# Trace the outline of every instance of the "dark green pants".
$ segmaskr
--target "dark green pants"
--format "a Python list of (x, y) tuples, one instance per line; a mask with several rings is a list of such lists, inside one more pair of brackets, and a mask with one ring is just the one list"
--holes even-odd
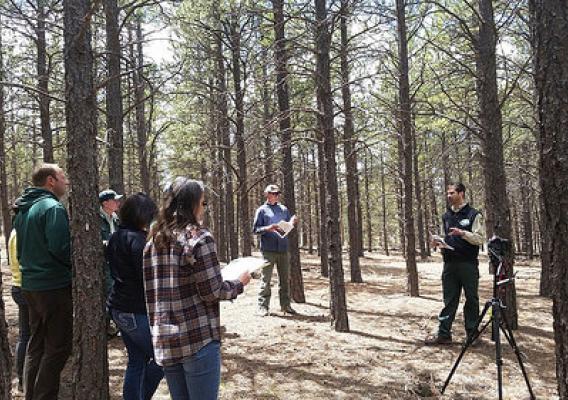
[(464, 316), (466, 335), (472, 333), (475, 327), (479, 314), (479, 300), (478, 291), (479, 277), (478, 262), (445, 262), (443, 269), (442, 278), (444, 306), (439, 316), (439, 327), (438, 336), (451, 337), (451, 329), (459, 303), (462, 287), (465, 294)]
[(290, 268), (289, 263), (289, 256), (287, 252), (263, 252), (263, 256), (270, 264), (262, 269), (261, 283), (258, 301), (258, 306), (268, 309), (270, 304), (271, 290), (271, 282), (274, 266), (276, 263), (279, 279), (279, 296), (281, 309), (290, 305), (290, 293), (289, 272)]

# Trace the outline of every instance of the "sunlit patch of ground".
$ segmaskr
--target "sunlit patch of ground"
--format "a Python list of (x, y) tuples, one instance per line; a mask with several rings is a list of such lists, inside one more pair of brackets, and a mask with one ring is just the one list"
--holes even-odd
[[(302, 254), (306, 304), (292, 304), (301, 315), (290, 317), (279, 312), (277, 279), (273, 281), (272, 316), (266, 317), (255, 316), (258, 280), (253, 281), (244, 295), (233, 303), (225, 302), (222, 306), (222, 322), (226, 329), (222, 350), (223, 355), (221, 399), (398, 399), (497, 399), (496, 386), (495, 346), (486, 333), (483, 346), (468, 350), (449, 386), (445, 396), (440, 396), (439, 390), (461, 349), (459, 345), (444, 347), (423, 347), (423, 339), (437, 328), (437, 315), (441, 307), (441, 261), (438, 256), (418, 265), (420, 280), (420, 297), (412, 298), (406, 295), (406, 277), (404, 260), (399, 256), (369, 255), (362, 259), (363, 284), (346, 283), (351, 333), (338, 333), (332, 330), (329, 321), (329, 289), (327, 280), (319, 275), (319, 258), (314, 255)], [(517, 295), (520, 329), (513, 334), (526, 358), (526, 367), (537, 399), (557, 399), (551, 300), (538, 297), (539, 279), (538, 263), (519, 260), (516, 265), (517, 275)], [(504, 342), (503, 386), (505, 399), (521, 400), (529, 397), (514, 354)], [(126, 354), (120, 338), (114, 338), (109, 345), (109, 362), (111, 399), (121, 399), (122, 377), (126, 363)], [(4, 295), (12, 344), (17, 330), (17, 310), (9, 295), (9, 277), (4, 273)], [(487, 272), (487, 262), (481, 261), (480, 299), (482, 303), (491, 297), (491, 277)], [(464, 338), (461, 304), (454, 326), (454, 341), (461, 342)], [(64, 378), (61, 399), (69, 398), (70, 372), (67, 368)], [(154, 399), (169, 399), (164, 380)], [(349, 277), (349, 263), (344, 259), (345, 277)], [(21, 398), (14, 389), (14, 398)]]

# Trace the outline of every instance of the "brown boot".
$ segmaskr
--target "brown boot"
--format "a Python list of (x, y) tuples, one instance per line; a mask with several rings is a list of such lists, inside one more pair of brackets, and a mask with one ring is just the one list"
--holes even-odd
[(427, 337), (424, 342), (425, 345), (428, 346), (447, 345), (451, 345), (452, 343), (452, 338), (450, 337), (446, 337), (437, 335), (434, 335)]

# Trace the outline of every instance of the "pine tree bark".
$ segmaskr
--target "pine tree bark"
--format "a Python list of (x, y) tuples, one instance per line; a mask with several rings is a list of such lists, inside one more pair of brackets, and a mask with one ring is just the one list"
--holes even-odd
[(415, 129), (412, 129), (413, 157), (413, 165), (415, 197), (416, 197), (417, 226), (420, 255), (421, 260), (426, 260), (427, 256), (427, 252), (426, 248), (427, 246), (424, 225), (424, 211), (420, 177), (419, 168), (419, 162), (417, 140), (416, 136), (417, 134)]
[(385, 255), (389, 256), (389, 239), (387, 227), (387, 220), (388, 216), (387, 214), (386, 193), (385, 170), (384, 157), (383, 153), (383, 149), (381, 149), (380, 156), (380, 171), (381, 193), (382, 222), (383, 246), (385, 253)]
[(364, 157), (364, 179), (365, 201), (365, 212), (367, 243), (367, 250), (372, 253), (373, 249), (373, 237), (371, 215), (371, 208), (369, 196), (370, 184), (370, 176), (372, 169), (372, 160), (367, 152), (365, 152)]
[(327, 190), (326, 203), (328, 213), (326, 222), (329, 242), (329, 263), (331, 323), (335, 330), (341, 332), (349, 332), (349, 325), (345, 294), (345, 286), (343, 269), (339, 220), (339, 206), (338, 201), (339, 197), (335, 155), (336, 147), (333, 116), (333, 97), (331, 89), (330, 72), (330, 54), (331, 36), (329, 30), (329, 22), (327, 14), (326, 0), (315, 0), (316, 22), (316, 88), (319, 107), (318, 117), (323, 128), (326, 186)]
[(237, 148), (237, 160), (239, 175), (238, 189), (239, 219), (241, 231), (240, 235), (242, 239), (242, 256), (251, 256), (252, 236), (249, 212), (247, 166), (245, 142), (244, 103), (245, 90), (241, 86), (242, 81), (241, 66), (241, 32), (237, 14), (236, 13), (231, 17), (230, 30), (230, 37), (232, 60), (233, 83), (235, 92), (235, 101), (236, 123), (235, 137)]
[[(320, 258), (320, 272), (323, 277), (329, 277), (329, 251), (328, 242), (329, 244), (327, 225), (328, 214), (326, 202), (326, 191), (327, 191), (325, 158), (323, 126), (321, 122), (321, 118), (318, 118), (317, 126), (318, 154), (318, 180), (319, 188), (318, 192), (319, 208), (319, 236), (318, 247)], [(321, 109), (319, 98), (317, 101), (318, 106), (318, 110)]]
[[(8, 338), (8, 327), (5, 317), (5, 304), (2, 297), (3, 289), (2, 275), (0, 272), (0, 398), (10, 400), (11, 396), (12, 367), (13, 363), (12, 355)], [(6, 127), (4, 109), (4, 86), (0, 83), (0, 202), (2, 214), (3, 229), (6, 247), (7, 250), (8, 240), (11, 230), (10, 210), (8, 204), (6, 166), (6, 157), (4, 144)], [(3, 48), (1, 26), (1, 19), (0, 21), (0, 82), (4, 81)]]
[(550, 246), (550, 262), (552, 266), (553, 296), (553, 309), (556, 357), (556, 370), (559, 399), (568, 399), (568, 322), (566, 318), (568, 314), (568, 270), (565, 265), (568, 258), (568, 188), (566, 184), (568, 178), (568, 105), (566, 94), (568, 90), (568, 18), (568, 3), (561, 0), (536, 0), (536, 16), (535, 20), (536, 44), (536, 85), (538, 96), (538, 136), (541, 176), (540, 181), (544, 207), (542, 217), (545, 221), (544, 225), (549, 232)]
[(64, 40), (66, 103), (66, 123), (68, 140), (67, 149), (68, 153), (67, 166), (71, 184), (70, 199), (72, 264), (74, 269), (73, 294), (74, 329), (73, 338), (73, 368), (72, 392), (74, 399), (89, 400), (105, 400), (109, 398), (108, 379), (107, 344), (106, 335), (100, 334), (106, 330), (103, 289), (104, 279), (102, 268), (94, 268), (103, 264), (102, 249), (100, 238), (97, 194), (98, 190), (98, 176), (96, 150), (97, 125), (96, 120), (96, 99), (93, 78), (93, 57), (90, 26), (93, 10), (90, 0), (75, 0), (71, 2), (64, 2)]
[(38, 92), (41, 129), (43, 156), (43, 160), (52, 164), (54, 160), (52, 135), (50, 117), (50, 104), (49, 89), (48, 85), (49, 81), (49, 74), (47, 56), (46, 25), (46, 0), (37, 0), (37, 7), (36, 43), (37, 55), (36, 65), (38, 77)]
[[(523, 235), (522, 236), (522, 251), (530, 260), (534, 257), (532, 213), (530, 180), (529, 165), (526, 158), (521, 162), (519, 164), (520, 189), (521, 203), (521, 222)], [(529, 151), (528, 143), (524, 143), (522, 147), (522, 152), (526, 155)]]
[[(508, 258), (509, 272), (513, 275), (514, 251), (510, 208), (507, 193), (503, 151), (502, 124), (502, 118), (497, 86), (496, 67), (496, 31), (492, 0), (478, 0), (480, 18), (479, 23), (479, 34), (476, 45), (476, 83), (479, 106), (479, 118), (481, 126), (483, 153), (483, 168), (486, 212), (484, 216), (489, 237), (496, 235), (511, 241), (511, 253)], [(512, 329), (517, 329), (518, 321), (515, 286), (514, 282), (506, 288), (505, 301), (506, 306), (505, 315)]]
[[(6, 164), (7, 160), (5, 148), (5, 141), (6, 127), (5, 118), (4, 95), (4, 86), (0, 83), (0, 210), (2, 214), (2, 229), (4, 234), (5, 246), (6, 250), (8, 247), (8, 241), (11, 230), (12, 230), (11, 221), (10, 209), (8, 197), (8, 181)], [(5, 80), (4, 74), (3, 57), (3, 46), (1, 34), (1, 23), (0, 25), (0, 82)], [(0, 324), (2, 321), (0, 318)]]
[[(217, 107), (217, 135), (219, 150), (218, 155), (220, 178), (223, 183), (222, 190), (220, 193), (220, 211), (223, 215), (219, 217), (222, 222), (219, 226), (222, 237), (217, 240), (225, 242), (218, 248), (221, 255), (221, 260), (226, 261), (237, 257), (233, 255), (235, 246), (236, 236), (231, 233), (234, 231), (234, 213), (233, 190), (233, 182), (231, 166), (231, 150), (229, 134), (229, 127), (227, 97), (226, 70), (225, 61), (223, 53), (223, 43), (220, 35), (216, 33), (215, 40), (216, 83), (218, 100)], [(215, 19), (219, 22), (218, 7), (218, 2), (215, 2)]]
[[(284, 0), (272, 0), (274, 16), (275, 49), (276, 85), (279, 115), (279, 132), (282, 155), (280, 170), (283, 177), (284, 202), (292, 215), (296, 213), (292, 151), (292, 135), (290, 113), (288, 78), (288, 67), (287, 43), (285, 33)], [(289, 235), (290, 272), (291, 296), (295, 302), (304, 303), (305, 297), (298, 242), (298, 233), (294, 228)]]
[(407, 273), (407, 281), (408, 291), (411, 296), (419, 296), (419, 292), (418, 275), (416, 261), (415, 234), (414, 226), (412, 182), (413, 171), (412, 166), (412, 128), (410, 99), (408, 58), (405, 9), (405, 0), (396, 0), (397, 18), (397, 24), (399, 59), (399, 99), (400, 103), (399, 116), (400, 120), (399, 125), (401, 129), (401, 138), (403, 162), (403, 190), (404, 214), (404, 227), (406, 243), (405, 250), (405, 254)]
[(104, 0), (106, 31), (107, 71), (106, 96), (106, 118), (108, 149), (108, 165), (109, 187), (119, 193), (125, 193), (124, 187), (123, 160), (124, 147), (123, 142), (123, 107), (120, 72), (121, 47), (118, 21), (119, 9), (117, 4), (117, 0)]
[(142, 29), (141, 17), (137, 17), (135, 30), (136, 34), (136, 67), (133, 72), (133, 78), (135, 89), (135, 93), (136, 105), (135, 110), (137, 141), (137, 150), (140, 178), (142, 186), (142, 190), (146, 193), (150, 194), (150, 173), (148, 163), (147, 146), (147, 126), (145, 116), (145, 84), (143, 75), (144, 73), (144, 58), (143, 45), (144, 41)]
[(349, 0), (341, 0), (340, 23), (341, 39), (340, 58), (341, 80), (342, 84), (341, 89), (343, 103), (344, 125), (344, 154), (346, 173), (348, 230), (349, 234), (349, 253), (351, 278), (351, 282), (359, 283), (363, 282), (359, 260), (359, 256), (361, 249), (360, 241), (363, 239), (359, 234), (359, 227), (362, 222), (358, 213), (358, 188), (357, 155), (355, 147), (356, 141), (351, 101), (351, 96), (349, 70), (349, 61), (348, 26), (347, 21), (349, 17)]

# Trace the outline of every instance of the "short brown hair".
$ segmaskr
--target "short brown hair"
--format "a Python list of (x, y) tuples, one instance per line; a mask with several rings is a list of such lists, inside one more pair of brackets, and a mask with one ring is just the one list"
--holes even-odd
[(34, 170), (32, 177), (32, 184), (36, 187), (40, 187), (45, 185), (48, 177), (51, 176), (56, 179), (56, 174), (62, 170), (57, 164), (44, 163)]

